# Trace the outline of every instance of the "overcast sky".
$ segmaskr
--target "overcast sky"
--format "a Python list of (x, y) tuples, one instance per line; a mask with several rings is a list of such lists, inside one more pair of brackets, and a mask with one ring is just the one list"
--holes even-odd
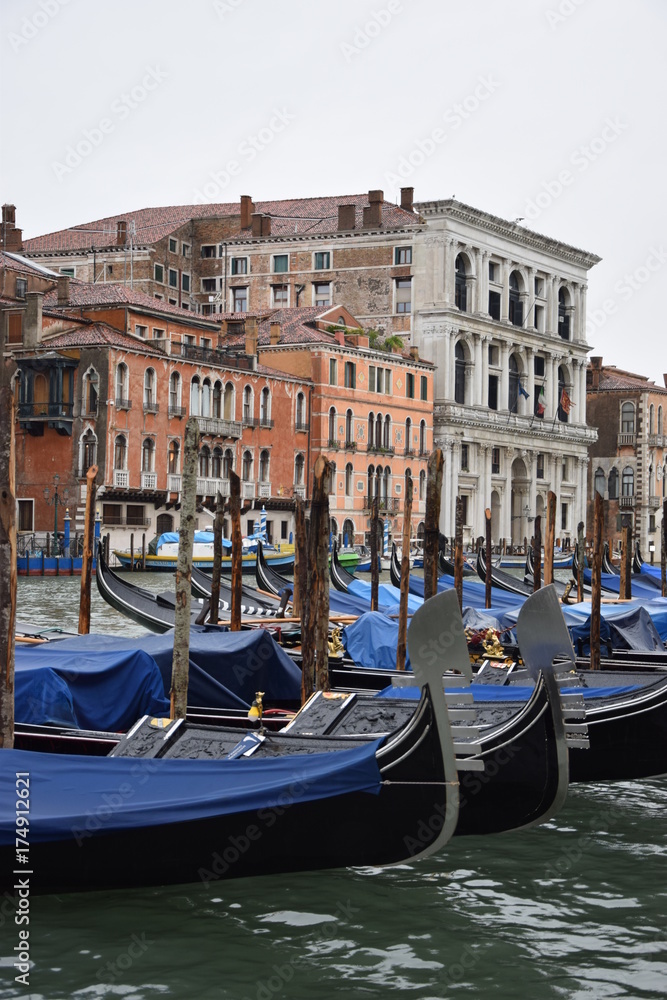
[(589, 274), (588, 343), (606, 362), (649, 376), (662, 385), (667, 366), (664, 306), (667, 263), (665, 204), (667, 4), (662, 0), (359, 0), (115, 0), (111, 4), (82, 0), (1, 0), (0, 11), (2, 201), (17, 205), (17, 222), (26, 238), (144, 206), (231, 201), (246, 193), (259, 200), (361, 192), (381, 187), (389, 199), (397, 199), (401, 185), (414, 186), (416, 201), (451, 197), (511, 220), (522, 217), (535, 230), (598, 254), (604, 259)]

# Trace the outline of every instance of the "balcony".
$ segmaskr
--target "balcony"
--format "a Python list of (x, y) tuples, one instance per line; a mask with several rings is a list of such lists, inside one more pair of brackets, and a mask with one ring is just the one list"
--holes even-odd
[[(196, 489), (197, 495), (204, 496), (215, 496), (219, 493), (223, 496), (229, 496), (230, 492), (229, 480), (225, 479), (213, 478), (204, 477), (206, 478), (197, 478), (197, 482)], [(180, 481), (180, 476), (177, 477)], [(171, 479), (176, 477), (169, 477)]]
[(124, 515), (110, 515), (102, 517), (102, 524), (105, 526), (138, 528), (145, 529), (150, 527), (151, 523), (150, 519), (146, 517), (139, 517), (131, 515), (128, 517)]
[(260, 416), (259, 426), (263, 428), (273, 428), (274, 424), (273, 420), (265, 416)]
[(297, 420), (295, 424), (295, 432), (307, 432), (309, 428), (307, 423), (301, 420)]
[(141, 490), (157, 490), (157, 474), (154, 472), (141, 472)]
[(272, 494), (271, 493), (271, 484), (266, 482), (260, 482), (259, 487), (259, 498), (270, 498)]
[(395, 446), (387, 446), (373, 445), (369, 444), (367, 450), (368, 453), (383, 455), (391, 455), (395, 454)]
[(627, 446), (635, 447), (636, 441), (636, 436), (634, 432), (623, 432), (618, 434), (618, 438), (617, 441), (618, 447), (622, 447)]
[(169, 418), (181, 418), (185, 417), (186, 413), (186, 408), (183, 406), (169, 404), (168, 410), (168, 414)]
[(180, 493), (181, 489), (181, 474), (168, 474), (167, 479), (167, 487), (169, 492)]
[(339, 443), (337, 440), (333, 439), (329, 439), (327, 444), (327, 448), (333, 450), (339, 450)]
[(241, 497), (244, 499), (255, 499), (255, 494), (256, 485), (254, 482), (244, 481), (241, 484)]
[[(397, 498), (379, 498), (379, 511), (394, 512), (398, 512), (400, 509), (400, 500)], [(374, 497), (365, 497), (365, 510), (370, 511)]]
[(159, 404), (155, 401), (151, 399), (144, 399), (143, 404), (143, 411), (146, 415), (146, 413), (157, 414), (159, 411)]
[(357, 442), (355, 441), (346, 440), (344, 444), (344, 449), (350, 451), (356, 451), (357, 446)]
[(72, 420), (73, 416), (73, 403), (63, 402), (44, 401), (42, 402), (20, 402), (18, 406), (19, 421), (30, 420), (35, 420), (40, 421), (58, 419)]
[(620, 509), (627, 508), (631, 509), (635, 507), (635, 496), (621, 496), (618, 501)]
[(118, 488), (129, 489), (129, 474), (128, 470), (121, 470), (115, 469), (113, 472), (113, 485)]
[(115, 400), (115, 406), (117, 410), (130, 410), (132, 406), (132, 401), (129, 399), (122, 396), (117, 396)]
[(661, 498), (657, 496), (651, 495), (648, 499), (648, 505), (649, 509), (654, 509), (652, 510), (658, 509), (661, 505)]
[(223, 438), (240, 438), (242, 435), (242, 426), (241, 422), (212, 417), (196, 416), (200, 434)]
[(648, 436), (648, 443), (649, 447), (663, 447), (665, 442), (665, 436), (661, 434), (651, 434), (651, 432)]
[(295, 484), (293, 488), (293, 493), (294, 497), (297, 497), (305, 501), (306, 495), (306, 490), (305, 485)]
[(255, 427), (259, 426), (259, 419), (249, 414), (244, 414), (242, 418), (242, 426), (245, 427), (255, 428)]

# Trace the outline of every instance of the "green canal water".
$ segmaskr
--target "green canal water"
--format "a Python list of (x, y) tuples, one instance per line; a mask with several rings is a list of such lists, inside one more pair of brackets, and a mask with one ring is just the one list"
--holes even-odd
[[(254, 1000), (334, 998), (406, 998), (440, 1000), (451, 997), (541, 1000), (647, 1000), (667, 995), (667, 778), (572, 787), (565, 809), (550, 823), (526, 832), (483, 838), (455, 838), (441, 855), (423, 862), (385, 870), (346, 870), (143, 890), (32, 898), (30, 914), (30, 988), (15, 983), (12, 954), (17, 928), (0, 917), (0, 997), (39, 1000), (154, 1000)], [(78, 580), (20, 580), (18, 617), (77, 628)], [(93, 629), (134, 635), (141, 631), (104, 606), (93, 593)], [(144, 578), (141, 582), (164, 589), (170, 578)]]

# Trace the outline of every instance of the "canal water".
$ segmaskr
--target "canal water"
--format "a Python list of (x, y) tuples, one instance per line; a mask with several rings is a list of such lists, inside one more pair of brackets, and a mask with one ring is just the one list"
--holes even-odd
[[(29, 997), (33, 1000), (154, 1000), (248, 1000), (354, 998), (441, 1000), (451, 997), (541, 1000), (650, 1000), (667, 996), (667, 778), (572, 787), (565, 807), (552, 822), (532, 830), (493, 837), (455, 838), (439, 857), (387, 870), (345, 870), (142, 890), (32, 898), (30, 916), (31, 971), (29, 988), (15, 982), (12, 953), (17, 930), (0, 916), (0, 998)], [(78, 619), (78, 579), (19, 580), (19, 617), (75, 630)], [(104, 606), (93, 592), (93, 629), (128, 634), (141, 631)], [(145, 577), (141, 582), (163, 590), (172, 579)]]

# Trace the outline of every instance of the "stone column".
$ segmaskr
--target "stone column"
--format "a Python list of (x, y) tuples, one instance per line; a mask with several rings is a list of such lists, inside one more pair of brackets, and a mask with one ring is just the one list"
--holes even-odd
[(491, 337), (485, 336), (480, 337), (481, 351), (481, 386), (480, 405), (483, 407), (488, 407), (488, 381), (489, 377), (488, 354), (488, 349)]
[(533, 413), (535, 392), (534, 369), (534, 352), (532, 347), (527, 346), (525, 349), (527, 373), (526, 373), (525, 388), (529, 395), (528, 399), (523, 398), (523, 412), (529, 416)]
[(508, 410), (509, 388), (509, 353), (510, 345), (505, 339), (500, 346), (500, 352), (501, 372), (499, 394), (499, 402), (498, 411)]
[(477, 249), (475, 253), (478, 276), (477, 283), (477, 292), (478, 294), (476, 311), (483, 316), (488, 316), (488, 299), (489, 291), (488, 268), (489, 255), (488, 252)]
[(510, 446), (505, 446), (505, 461), (506, 469), (505, 486), (503, 498), (501, 516), (502, 536), (509, 545), (512, 540), (512, 463), (515, 456), (515, 449)]
[(455, 303), (455, 260), (458, 252), (459, 242), (449, 236), (445, 241), (444, 268), (444, 297), (446, 307), (454, 308)]
[(545, 323), (546, 328), (545, 332), (550, 336), (558, 336), (557, 326), (558, 328), (557, 315), (557, 299), (556, 286), (557, 280), (556, 276), (552, 274), (547, 277), (546, 286), (547, 297)]
[(451, 326), (446, 326), (447, 348), (447, 362), (446, 385), (447, 386), (446, 397), (448, 401), (454, 401), (455, 395), (455, 341), (457, 329)]
[(479, 451), (478, 459), (479, 467), (479, 471), (478, 490), (474, 524), (475, 536), (485, 535), (485, 508), (490, 506), (491, 501), (490, 494), (490, 446), (484, 444), (478, 445)]
[(501, 263), (501, 279), (502, 283), (501, 300), (501, 306), (500, 321), (507, 324), (509, 317), (509, 285), (510, 263), (507, 259), (503, 259)]

